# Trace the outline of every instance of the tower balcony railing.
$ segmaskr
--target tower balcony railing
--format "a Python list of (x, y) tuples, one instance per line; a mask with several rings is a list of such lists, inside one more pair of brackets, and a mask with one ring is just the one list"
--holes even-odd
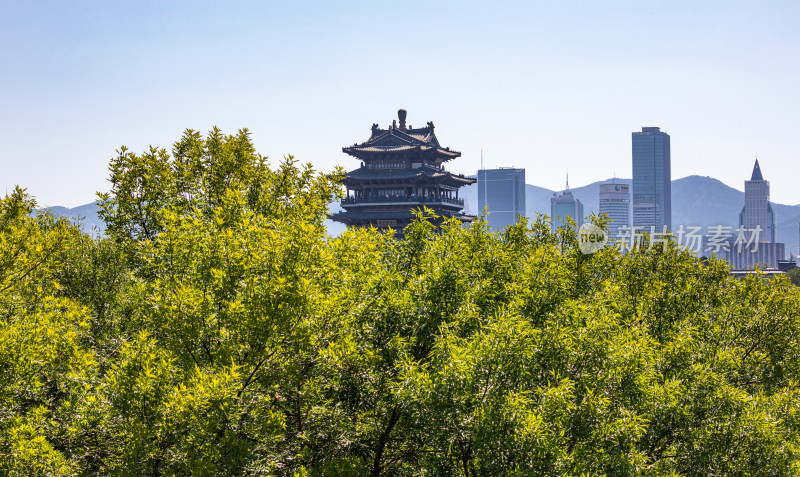
[(341, 200), (341, 205), (352, 205), (389, 203), (393, 204), (402, 203), (407, 203), (411, 204), (418, 203), (435, 203), (450, 204), (464, 207), (464, 200), (460, 198), (439, 197), (427, 195), (407, 195), (409, 196), (359, 197), (348, 197)]

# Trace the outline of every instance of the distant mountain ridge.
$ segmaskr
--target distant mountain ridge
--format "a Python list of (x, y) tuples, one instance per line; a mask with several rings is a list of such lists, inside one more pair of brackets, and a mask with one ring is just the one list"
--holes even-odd
[[(681, 225), (706, 227), (715, 225), (734, 226), (738, 225), (738, 217), (744, 204), (744, 193), (710, 177), (693, 175), (672, 181), (672, 218), (673, 228)], [(786, 253), (797, 253), (800, 242), (799, 226), (800, 220), (800, 205), (788, 205), (772, 203), (778, 218), (778, 241), (786, 244)], [(86, 233), (102, 233), (105, 229), (104, 224), (97, 215), (98, 208), (97, 201), (74, 208), (50, 207), (41, 210), (47, 210), (55, 215), (68, 217), (81, 225)], [(555, 191), (526, 183), (526, 215), (533, 218), (538, 212), (549, 216), (550, 210), (550, 198)], [(573, 193), (584, 205), (584, 211), (586, 215), (599, 211), (599, 185), (613, 180), (609, 179), (570, 189)], [(477, 183), (463, 188), (459, 191), (459, 196), (465, 199), (465, 210), (471, 214), (479, 214), (477, 194)], [(327, 220), (328, 230), (333, 235), (338, 235), (345, 227), (341, 224)], [(630, 184), (631, 179), (612, 179), (619, 183)], [(338, 211), (338, 204), (332, 204), (331, 210)]]
[(94, 235), (99, 235), (105, 233), (105, 224), (98, 216), (99, 206), (97, 201), (72, 208), (68, 208), (60, 206), (45, 207), (36, 211), (36, 213), (43, 211), (48, 212), (57, 217), (66, 217), (71, 221), (81, 226), (82, 230), (86, 233)]

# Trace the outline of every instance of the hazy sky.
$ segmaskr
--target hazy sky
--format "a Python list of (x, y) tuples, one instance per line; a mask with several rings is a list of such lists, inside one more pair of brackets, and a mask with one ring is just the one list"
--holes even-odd
[(95, 191), (108, 189), (107, 163), (121, 144), (139, 153), (151, 144), (169, 149), (187, 127), (206, 132), (215, 124), (227, 132), (249, 127), (258, 151), (276, 160), (288, 153), (325, 171), (339, 164), (350, 170), (359, 163), (341, 152), (341, 147), (366, 140), (373, 122), (388, 127), (400, 107), (408, 109), (408, 122), (417, 127), (433, 120), (439, 141), (464, 155), (447, 166), (455, 172), (476, 173), (482, 148), (486, 167), (525, 166), (527, 182), (554, 189), (562, 188), (567, 170), (573, 187), (610, 177), (631, 177), (631, 132), (657, 125), (672, 136), (672, 179), (694, 174), (713, 176), (741, 190), (757, 156), (776, 203), (800, 204), (800, 92), (800, 2), (734, 1), (440, 2), (436, 1), (236, 2), (167, 1), (135, 2), (1, 1), (0, 9), (0, 187), (23, 185), (45, 205), (77, 206), (95, 200)]

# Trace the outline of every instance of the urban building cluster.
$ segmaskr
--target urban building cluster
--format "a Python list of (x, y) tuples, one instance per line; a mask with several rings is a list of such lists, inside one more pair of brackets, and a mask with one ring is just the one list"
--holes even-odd
[[(445, 171), (444, 163), (460, 157), (461, 153), (440, 145), (431, 122), (419, 129), (406, 124), (407, 111), (400, 109), (396, 120), (385, 130), (374, 123), (368, 141), (343, 148), (344, 152), (360, 160), (360, 167), (347, 173), (344, 182), (348, 193), (341, 203), (342, 211), (331, 215), (332, 219), (350, 226), (368, 226), (393, 229), (402, 236), (403, 228), (412, 221), (416, 210), (427, 207), (443, 218), (454, 218), (467, 224), (476, 217), (463, 212), (465, 204), (459, 193), (460, 188), (477, 182), (479, 208), (492, 228), (502, 229), (526, 215), (525, 169), (509, 167), (479, 170), (476, 176), (466, 176)], [(736, 229), (722, 225), (702, 231), (700, 227), (672, 223), (671, 168), (670, 136), (658, 127), (644, 127), (632, 134), (632, 180), (630, 185), (614, 180), (599, 185), (599, 212), (609, 218), (608, 231), (611, 239), (625, 247), (649, 246), (641, 241), (657, 242), (665, 235), (703, 256), (715, 255), (728, 261), (734, 269), (773, 268), (786, 267), (784, 244), (776, 242), (776, 215), (770, 202), (770, 186), (756, 160), (750, 180), (745, 180), (745, 200)], [(566, 189), (553, 194), (550, 201), (550, 219), (553, 231), (569, 223), (579, 227), (584, 223), (584, 206), (570, 189), (567, 176)]]

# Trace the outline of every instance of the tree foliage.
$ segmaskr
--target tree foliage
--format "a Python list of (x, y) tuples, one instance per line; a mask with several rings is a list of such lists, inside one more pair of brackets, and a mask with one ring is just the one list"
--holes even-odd
[(800, 267), (795, 267), (788, 271), (787, 274), (790, 279), (795, 286), (800, 286)]
[(349, 230), (334, 239), (324, 229), (328, 203), (340, 195), (339, 172), (321, 174), (288, 158), (273, 167), (254, 150), (246, 130), (229, 137), (214, 129), (205, 137), (188, 130), (169, 152), (153, 148), (139, 156), (124, 149), (110, 162), (112, 191), (101, 196), (108, 235), (94, 240), (64, 222), (30, 214), (35, 204), (19, 189), (2, 201), (0, 211), (0, 472), (11, 475), (185, 475), (606, 475), (610, 476), (793, 475), (799, 472), (800, 382), (800, 294), (788, 279), (731, 279), (723, 262), (703, 262), (674, 244), (622, 254), (614, 246), (583, 256), (568, 228), (552, 234), (545, 217), (521, 222), (496, 234), (481, 220), (466, 228), (453, 221), (436, 228), (430, 211), (423, 211), (400, 240), (374, 230)]

